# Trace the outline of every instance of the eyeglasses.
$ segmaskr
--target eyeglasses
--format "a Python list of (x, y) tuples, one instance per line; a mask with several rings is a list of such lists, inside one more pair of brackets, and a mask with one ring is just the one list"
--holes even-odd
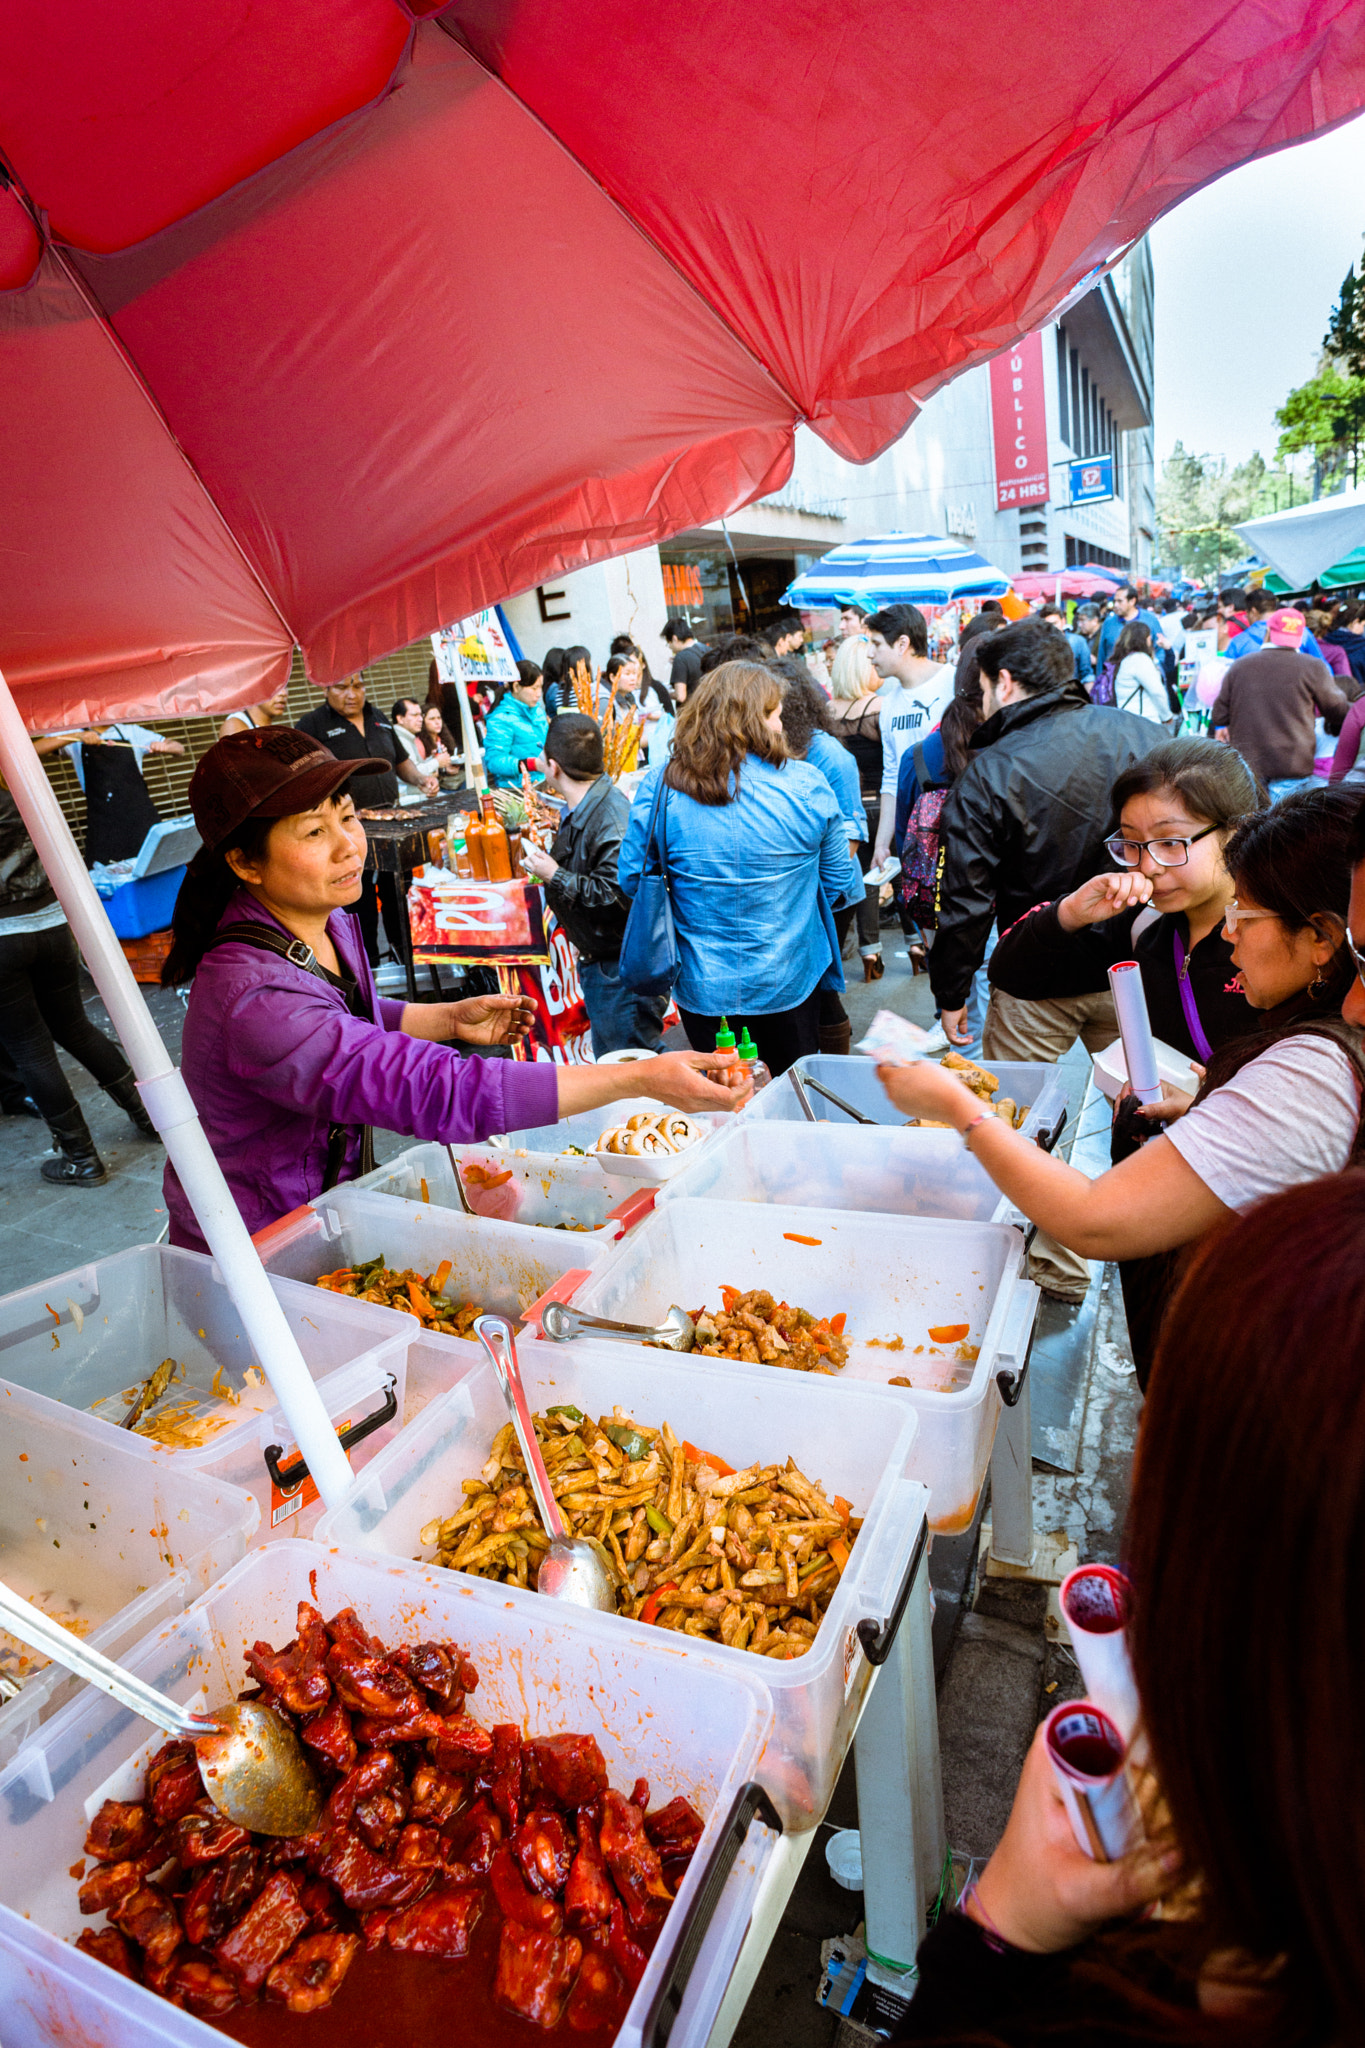
[(1357, 975), (1365, 986), (1365, 956), (1356, 946), (1348, 927), (1343, 932), (1343, 942), (1350, 954), (1356, 970)]
[(1187, 864), (1189, 847), (1219, 829), (1216, 825), (1210, 825), (1194, 835), (1161, 839), (1148, 842), (1133, 841), (1117, 834), (1103, 842), (1118, 866), (1136, 869), (1144, 852), (1149, 853), (1155, 865), (1168, 868)]
[(1229, 936), (1235, 938), (1239, 925), (1260, 919), (1273, 918), (1278, 914), (1263, 910), (1249, 910), (1240, 908), (1234, 898), (1225, 907), (1224, 926)]

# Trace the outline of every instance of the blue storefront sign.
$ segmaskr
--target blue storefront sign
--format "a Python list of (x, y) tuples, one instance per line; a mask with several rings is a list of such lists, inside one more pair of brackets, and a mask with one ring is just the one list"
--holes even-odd
[(1069, 464), (1070, 496), (1073, 505), (1108, 499), (1114, 497), (1114, 459), (1112, 454), (1074, 460)]

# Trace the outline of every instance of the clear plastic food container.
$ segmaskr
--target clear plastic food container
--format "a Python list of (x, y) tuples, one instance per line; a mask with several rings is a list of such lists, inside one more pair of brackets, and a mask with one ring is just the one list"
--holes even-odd
[[(828, 1383), (842, 1389), (860, 1381), (874, 1383), (917, 1411), (919, 1428), (907, 1470), (931, 1489), (930, 1526), (946, 1533), (969, 1527), (988, 1467), (1000, 1405), (996, 1373), (1023, 1369), (1039, 1292), (1023, 1275), (1023, 1236), (1009, 1225), (677, 1197), (661, 1204), (570, 1296), (576, 1309), (619, 1322), (658, 1325), (674, 1303), (690, 1312), (721, 1307), (721, 1287), (763, 1288), (818, 1317), (847, 1316), (848, 1363)], [(806, 1377), (789, 1369), (725, 1363), (724, 1371), (758, 1371), (788, 1389)], [(672, 1355), (641, 1345), (639, 1356), (652, 1364)], [(896, 1377), (911, 1380), (909, 1387), (888, 1386)], [(961, 1333), (935, 1339), (933, 1330)]]
[[(807, 1479), (822, 1481), (830, 1499), (841, 1493), (866, 1520), (810, 1651), (789, 1663), (615, 1617), (607, 1624), (646, 1648), (660, 1639), (761, 1678), (774, 1697), (777, 1724), (757, 1774), (791, 1830), (814, 1827), (828, 1806), (873, 1674), (865, 1641), (881, 1661), (891, 1646), (913, 1575), (912, 1564), (927, 1505), (925, 1488), (903, 1477), (914, 1456), (915, 1411), (868, 1386), (838, 1386), (820, 1376), (774, 1373), (651, 1352), (643, 1371), (639, 1349), (585, 1338), (568, 1345), (523, 1341), (517, 1349), (532, 1410), (569, 1402), (595, 1418), (619, 1405), (649, 1427), (668, 1421), (679, 1438), (716, 1454), (737, 1469), (794, 1458)], [(461, 1480), (476, 1477), (508, 1412), (491, 1366), (486, 1364), (425, 1410), (318, 1526), (317, 1540), (404, 1559), (423, 1555), (421, 1527), (462, 1503)], [(535, 1616), (554, 1607), (534, 1593), (498, 1584), (497, 1594)]]
[[(168, 1355), (181, 1369), (169, 1393), (153, 1410), (179, 1466), (219, 1477), (250, 1492), (260, 1505), (263, 1537), (307, 1533), (321, 1508), (312, 1480), (297, 1472), (297, 1452), (284, 1414), (258, 1364), (235, 1307), (209, 1256), (165, 1246), (132, 1248), (0, 1299), (0, 1379), (94, 1418), (97, 1426), (127, 1438), (117, 1427), (128, 1410), (124, 1395), (144, 1381)], [(280, 1280), (274, 1289), (334, 1425), (349, 1434), (348, 1453), (355, 1470), (401, 1426), (408, 1346), (417, 1328), (415, 1319)]]
[[(561, 1230), (567, 1235), (596, 1234), (613, 1243), (637, 1217), (638, 1200), (629, 1188), (623, 1188), (619, 1177), (605, 1172), (596, 1159), (502, 1149), (487, 1145), (453, 1146), (472, 1209), (487, 1219)], [(455, 1185), (449, 1152), (443, 1144), (425, 1143), (413, 1146), (348, 1186), (464, 1213)]]
[(742, 1117), (656, 1197), (661, 1206), (679, 1199), (723, 1200), (985, 1222), (1005, 1220), (1010, 1206), (955, 1131), (860, 1127), (848, 1121), (819, 1125), (781, 1121), (754, 1122)]
[[(1055, 1065), (1041, 1062), (984, 1061), (980, 1063), (1001, 1081), (996, 1100), (1007, 1098), (1028, 1105), (1029, 1113), (1021, 1128), (1030, 1137), (1056, 1129), (1069, 1103), (1066, 1085)], [(877, 1077), (875, 1063), (865, 1056), (816, 1054), (799, 1061), (800, 1073), (817, 1080), (877, 1124), (906, 1126), (905, 1116), (891, 1103)], [(739, 1114), (743, 1121), (807, 1122), (788, 1073), (758, 1092)], [(817, 1123), (846, 1126), (857, 1122), (817, 1091), (807, 1091)], [(929, 1130), (917, 1133), (922, 1140), (949, 1137), (961, 1146), (955, 1134)]]
[[(445, 1290), (455, 1302), (476, 1302), (481, 1310), (500, 1313), (516, 1321), (535, 1300), (567, 1274), (592, 1270), (610, 1250), (607, 1241), (592, 1235), (546, 1231), (534, 1226), (491, 1220), (345, 1185), (337, 1187), (256, 1236), (262, 1262), (270, 1272), (313, 1284), (323, 1275), (382, 1255), (389, 1268), (430, 1274), (448, 1259), (453, 1266)], [(393, 1318), (397, 1312), (320, 1291), (320, 1299)], [(446, 1334), (423, 1330), (428, 1342), (442, 1347), (462, 1342)]]
[[(261, 1519), (258, 1501), (239, 1487), (189, 1468), (170, 1453), (15, 1386), (0, 1386), (0, 1580), (73, 1630), (80, 1638), (114, 1658), (166, 1616), (177, 1613), (242, 1556)], [(7, 1760), (39, 1724), (81, 1689), (81, 1680), (6, 1637), (4, 1669), (22, 1688), (0, 1708), (0, 1762)]]
[[(640, 1643), (609, 1619), (550, 1604), (516, 1606), (479, 1581), (300, 1544), (256, 1550), (174, 1622), (145, 1638), (125, 1659), (130, 1668), (182, 1702), (205, 1688), (210, 1703), (235, 1695), (245, 1681), (245, 1650), (258, 1638), (282, 1645), (293, 1638), (298, 1600), (312, 1600), (328, 1615), (353, 1604), (365, 1626), (392, 1645), (422, 1637), (459, 1641), (481, 1673), (472, 1708), (483, 1725), (514, 1721), (530, 1734), (589, 1731), (598, 1739), (614, 1786), (626, 1788), (645, 1774), (660, 1797), (688, 1796), (707, 1826), (617, 2038), (618, 2048), (652, 2043), (660, 2013), (677, 2011), (669, 2048), (702, 2048), (748, 1925), (754, 1894), (779, 1833), (752, 1818), (756, 1796), (747, 1791), (772, 1724), (772, 1704), (760, 1676), (682, 1653), (675, 1637)], [(83, 1927), (74, 1875), (87, 1824), (117, 1774), (164, 1739), (104, 1696), (89, 1689), (0, 1774), (0, 1981), (5, 2048), (49, 2048), (56, 2041), (88, 2048), (126, 2048), (131, 2040), (210, 2048), (223, 2034), (70, 1946)], [(280, 2011), (278, 2037), (313, 2030)], [(413, 2048), (412, 2038), (376, 2021), (377, 2036)], [(439, 1971), (439, 1964), (414, 1956), (413, 1971)], [(721, 1886), (737, 1842), (744, 1845)]]

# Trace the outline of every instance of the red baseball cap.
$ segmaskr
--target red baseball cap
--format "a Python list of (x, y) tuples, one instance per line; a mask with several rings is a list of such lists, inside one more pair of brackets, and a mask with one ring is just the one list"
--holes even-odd
[(1269, 614), (1266, 621), (1266, 644), (1298, 649), (1306, 630), (1306, 619), (1302, 613), (1291, 607), (1284, 607)]
[(275, 818), (311, 810), (337, 792), (355, 773), (392, 773), (392, 761), (373, 759), (339, 759), (317, 740), (289, 726), (277, 726), (229, 735), (218, 740), (197, 764), (188, 786), (189, 803), (204, 846), (211, 849), (223, 843), (248, 817)]

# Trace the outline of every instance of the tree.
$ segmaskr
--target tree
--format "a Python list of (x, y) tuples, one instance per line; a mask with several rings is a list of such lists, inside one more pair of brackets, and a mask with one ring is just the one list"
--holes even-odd
[(1354, 264), (1345, 278), (1329, 320), (1316, 375), (1290, 392), (1275, 421), (1281, 429), (1278, 450), (1281, 457), (1302, 450), (1312, 450), (1319, 472), (1314, 495), (1322, 485), (1340, 488), (1358, 482), (1360, 442), (1365, 436), (1365, 274), (1358, 278)]
[(1353, 375), (1326, 359), (1313, 378), (1291, 391), (1275, 417), (1281, 432), (1277, 448), (1281, 457), (1300, 450), (1311, 450), (1320, 467), (1323, 484), (1345, 484), (1349, 468), (1353, 478), (1358, 468), (1359, 441), (1365, 432), (1365, 377)]
[(1327, 356), (1342, 366), (1350, 378), (1358, 380), (1365, 379), (1365, 278), (1357, 279), (1354, 264), (1348, 272), (1330, 319), (1323, 345)]
[(1223, 456), (1195, 455), (1178, 442), (1163, 466), (1157, 490), (1157, 517), (1164, 561), (1187, 575), (1215, 580), (1224, 564), (1230, 566), (1246, 556), (1246, 544), (1233, 528), (1261, 508), (1274, 478), (1259, 453), (1233, 468)]

